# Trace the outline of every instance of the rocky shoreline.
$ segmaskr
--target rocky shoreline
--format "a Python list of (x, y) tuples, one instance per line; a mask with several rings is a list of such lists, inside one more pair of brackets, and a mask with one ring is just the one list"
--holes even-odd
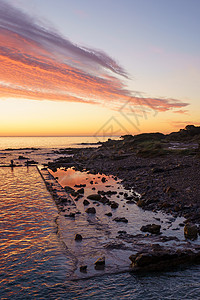
[[(101, 147), (97, 148), (73, 149), (65, 149), (60, 150), (60, 154), (64, 154), (73, 153), (73, 157), (62, 157), (47, 165), (54, 170), (59, 167), (74, 167), (78, 170), (86, 170), (94, 174), (99, 173), (108, 175), (112, 174), (122, 180), (124, 186), (128, 189), (133, 189), (142, 196), (136, 204), (144, 209), (155, 211), (160, 210), (171, 214), (175, 216), (182, 216), (186, 218), (187, 222), (200, 223), (200, 161), (199, 148), (193, 149), (194, 141), (200, 141), (199, 127), (192, 126), (185, 126), (189, 129), (180, 130), (180, 134), (176, 133), (166, 136), (158, 133), (154, 134), (143, 134), (136, 136), (124, 136), (122, 140), (118, 141), (114, 141), (110, 140), (106, 143), (102, 143)], [(174, 141), (175, 137), (178, 143), (187, 142), (191, 145), (191, 149), (185, 149), (176, 151), (168, 150), (171, 139)]]

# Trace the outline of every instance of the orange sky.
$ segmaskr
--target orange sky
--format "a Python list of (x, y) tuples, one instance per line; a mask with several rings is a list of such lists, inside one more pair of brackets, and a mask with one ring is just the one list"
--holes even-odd
[[(168, 112), (168, 119), (173, 118), (174, 122), (179, 121), (182, 115), (187, 116), (189, 102), (165, 97), (144, 97), (142, 93), (135, 92), (128, 88), (129, 75), (121, 66), (105, 53), (101, 51), (78, 46), (70, 41), (49, 29), (39, 26), (18, 10), (14, 8), (15, 13), (19, 18), (13, 17), (11, 7), (1, 6), (0, 33), (0, 106), (1, 112), (0, 135), (92, 135), (99, 131), (110, 119), (115, 121), (115, 127), (121, 127), (117, 134), (156, 130), (159, 122), (159, 130), (168, 131), (166, 124), (162, 122), (162, 113)], [(11, 14), (3, 15), (4, 8), (10, 9)]]

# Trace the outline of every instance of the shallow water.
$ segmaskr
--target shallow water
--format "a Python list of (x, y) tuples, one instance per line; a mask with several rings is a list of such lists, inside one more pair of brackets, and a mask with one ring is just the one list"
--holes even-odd
[[(6, 168), (0, 168), (0, 239), (0, 299), (7, 299), (127, 299), (199, 299), (200, 289), (200, 266), (192, 266), (186, 269), (178, 269), (172, 272), (156, 273), (141, 275), (132, 275), (128, 273), (105, 275), (84, 280), (72, 281), (69, 276), (76, 262), (69, 251), (74, 247), (66, 249), (65, 244), (57, 232), (57, 223), (64, 239), (71, 231), (73, 234), (73, 227), (61, 214), (58, 218), (58, 212), (51, 197), (47, 191), (35, 167), (17, 168), (13, 170)], [(129, 223), (126, 230), (139, 230), (139, 226), (134, 220), (138, 218), (149, 221), (150, 212), (143, 212), (138, 208), (133, 206), (128, 210), (124, 209), (123, 204), (119, 208), (124, 214), (127, 210), (126, 218), (130, 218), (130, 213), (137, 209)], [(99, 207), (97, 207), (97, 217), (102, 216), (102, 210), (111, 208)], [(85, 210), (80, 199), (78, 204), (80, 211)], [(106, 218), (104, 223), (111, 226)], [(126, 226), (126, 224), (119, 224), (120, 228)], [(94, 221), (96, 233), (99, 232)], [(111, 235), (115, 235), (116, 231), (112, 231)], [(111, 182), (115, 182), (112, 177)]]

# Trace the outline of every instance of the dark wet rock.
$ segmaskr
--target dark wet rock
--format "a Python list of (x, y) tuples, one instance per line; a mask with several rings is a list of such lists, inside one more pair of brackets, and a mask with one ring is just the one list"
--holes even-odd
[(176, 237), (172, 236), (162, 236), (161, 238), (160, 236), (160, 241), (164, 242), (173, 241), (171, 240), (178, 241), (180, 240)]
[(75, 218), (75, 213), (70, 212), (70, 214), (65, 214), (65, 217)]
[(128, 220), (124, 217), (117, 217), (113, 219), (113, 221), (120, 222), (128, 223)]
[(91, 200), (97, 201), (101, 200), (101, 195), (97, 194), (92, 194), (87, 197), (87, 198)]
[(131, 266), (133, 272), (142, 271), (161, 271), (164, 269), (170, 269), (171, 271), (171, 268), (182, 264), (195, 262), (199, 262), (200, 260), (200, 251), (184, 250), (164, 249), (166, 248), (159, 246), (161, 245), (154, 245), (154, 249), (149, 249), (145, 251), (142, 251), (136, 254), (131, 255), (129, 258), (132, 262)]
[(80, 272), (85, 273), (87, 273), (87, 265), (82, 265), (84, 266), (80, 266)]
[(119, 233), (117, 234), (126, 234), (127, 232), (123, 230), (121, 230), (117, 232)]
[(81, 188), (86, 187), (86, 184), (78, 184), (80, 185), (76, 184), (75, 183), (74, 187), (80, 187)]
[(33, 160), (28, 160), (25, 162), (26, 166), (34, 165), (38, 164), (38, 162)]
[(154, 234), (158, 234), (160, 233), (161, 225), (151, 224), (147, 224), (149, 225), (142, 226), (140, 230), (143, 232), (148, 232)]
[(129, 200), (125, 202), (128, 204), (135, 204), (135, 201), (133, 200)]
[(145, 201), (141, 199), (140, 198), (137, 202), (138, 207), (144, 207), (145, 205)]
[(110, 191), (104, 192), (104, 193), (109, 196), (111, 196), (117, 194), (117, 191), (112, 191), (108, 190)]
[(109, 205), (110, 204), (110, 200), (104, 196), (104, 197), (101, 198), (100, 202), (104, 204), (104, 205), (107, 204)]
[(135, 197), (132, 196), (128, 196), (124, 198), (127, 200), (131, 200)]
[(186, 238), (191, 239), (193, 240), (197, 238), (198, 234), (198, 227), (194, 224), (189, 223), (185, 225), (184, 230), (184, 234)]
[(104, 183), (108, 180), (104, 177), (102, 177), (101, 181)]
[(65, 186), (64, 188), (66, 192), (71, 194), (75, 192), (76, 191), (72, 188), (68, 186)]
[(84, 188), (81, 188), (77, 190), (77, 193), (82, 194), (84, 194)]
[(118, 208), (119, 204), (118, 203), (114, 201), (110, 201), (110, 205), (112, 209), (114, 209)]
[(29, 159), (21, 155), (17, 158), (20, 160), (26, 160)]
[(99, 258), (95, 261), (94, 265), (95, 263), (95, 269), (98, 270), (103, 270), (105, 267), (105, 256)]
[(91, 214), (95, 214), (96, 213), (96, 209), (93, 207), (88, 207), (90, 208), (86, 209), (86, 213)]
[(111, 242), (107, 244), (103, 247), (110, 250), (116, 249), (120, 249), (124, 250), (128, 248), (124, 245), (126, 244), (114, 242)]
[(110, 211), (109, 213), (105, 213), (105, 215), (110, 217), (111, 215), (112, 217), (112, 213)]
[(82, 236), (80, 234), (76, 234), (75, 239), (75, 241), (82, 241)]
[(85, 199), (83, 202), (83, 205), (86, 206), (90, 204), (90, 202), (89, 201)]

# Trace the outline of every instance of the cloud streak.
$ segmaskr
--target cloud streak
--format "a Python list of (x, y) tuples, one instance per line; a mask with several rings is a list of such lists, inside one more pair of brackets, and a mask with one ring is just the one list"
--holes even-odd
[(143, 98), (134, 97), (132, 92), (126, 89), (124, 82), (128, 77), (127, 73), (117, 62), (102, 51), (80, 46), (73, 43), (54, 31), (40, 25), (33, 19), (18, 9), (5, 2), (0, 0), (0, 97), (20, 97), (29, 99), (78, 102), (96, 104), (107, 103), (111, 106), (117, 104), (119, 105), (131, 100), (132, 105), (138, 106), (138, 101), (143, 105), (147, 106), (151, 105), (155, 110), (164, 111), (171, 109), (181, 109), (189, 104), (171, 99)]

